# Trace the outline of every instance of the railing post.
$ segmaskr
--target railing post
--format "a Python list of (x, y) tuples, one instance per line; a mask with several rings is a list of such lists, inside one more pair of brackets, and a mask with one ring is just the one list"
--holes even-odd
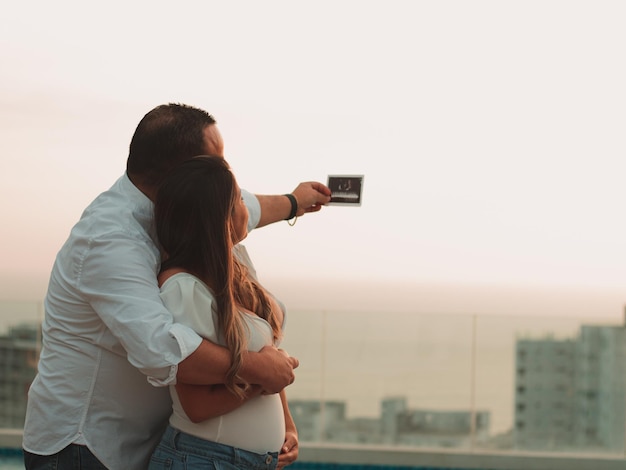
[(473, 313), (472, 318), (471, 359), (470, 373), (470, 447), (471, 451), (474, 451), (476, 446), (476, 396), (475, 398), (476, 390), (476, 352), (477, 344), (476, 346), (477, 336), (477, 315)]
[(327, 310), (322, 310), (322, 329), (321, 348), (321, 363), (320, 386), (320, 442), (326, 442), (325, 430), (326, 414), (325, 407), (325, 388), (327, 364), (326, 365), (327, 345)]

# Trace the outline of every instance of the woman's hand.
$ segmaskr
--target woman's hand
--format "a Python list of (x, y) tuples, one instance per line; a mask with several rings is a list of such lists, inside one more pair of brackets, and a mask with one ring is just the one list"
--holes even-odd
[(295, 462), (298, 456), (299, 449), (298, 444), (298, 436), (296, 431), (292, 430), (287, 430), (284, 443), (282, 447), (278, 458), (278, 462), (277, 469), (281, 469)]

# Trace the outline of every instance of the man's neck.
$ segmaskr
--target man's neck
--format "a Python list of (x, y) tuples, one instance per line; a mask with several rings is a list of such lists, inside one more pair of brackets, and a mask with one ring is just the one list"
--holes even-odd
[(128, 177), (134, 186), (136, 187), (154, 203), (156, 199), (156, 193), (157, 193), (156, 189), (152, 186), (144, 183), (141, 179), (137, 177), (127, 173)]

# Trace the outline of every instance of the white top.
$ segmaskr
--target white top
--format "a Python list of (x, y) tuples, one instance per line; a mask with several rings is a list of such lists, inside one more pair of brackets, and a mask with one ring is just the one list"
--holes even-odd
[[(231, 412), (199, 423), (193, 423), (186, 415), (180, 403), (174, 386), (170, 386), (173, 408), (170, 424), (177, 429), (201, 438), (258, 453), (273, 452), (279, 451), (285, 439), (285, 420), (280, 394), (256, 396)], [(185, 273), (178, 273), (169, 278), (162, 286), (162, 300), (174, 316), (175, 320), (192, 328), (206, 339), (216, 343), (224, 344), (218, 337), (215, 298), (205, 284), (193, 275)], [(248, 350), (259, 351), (262, 347), (274, 344), (272, 328), (267, 321), (251, 313), (242, 313), (248, 332)], [(242, 261), (249, 261), (243, 245), (238, 245), (235, 250)]]
[[(37, 375), (30, 388), (23, 439), (24, 449), (35, 454), (47, 455), (55, 453), (72, 443), (85, 444), (104, 465), (111, 469), (145, 469), (171, 412), (171, 402), (166, 385), (174, 383), (178, 364), (199, 346), (201, 339), (190, 327), (174, 323), (172, 316), (162, 303), (156, 277), (161, 262), (153, 228), (153, 204), (124, 174), (110, 189), (96, 198), (85, 211), (57, 256), (51, 275), (45, 303), (45, 317), (42, 328), (42, 348)], [(260, 216), (260, 206), (254, 196), (244, 193), (250, 214), (249, 225), (256, 226)]]

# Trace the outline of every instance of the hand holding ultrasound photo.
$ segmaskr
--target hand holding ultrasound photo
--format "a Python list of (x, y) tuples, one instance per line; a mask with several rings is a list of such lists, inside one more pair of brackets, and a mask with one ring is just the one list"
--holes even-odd
[(328, 205), (360, 206), (362, 201), (362, 195), (364, 175), (329, 175), (327, 185), (331, 191), (331, 199)]

